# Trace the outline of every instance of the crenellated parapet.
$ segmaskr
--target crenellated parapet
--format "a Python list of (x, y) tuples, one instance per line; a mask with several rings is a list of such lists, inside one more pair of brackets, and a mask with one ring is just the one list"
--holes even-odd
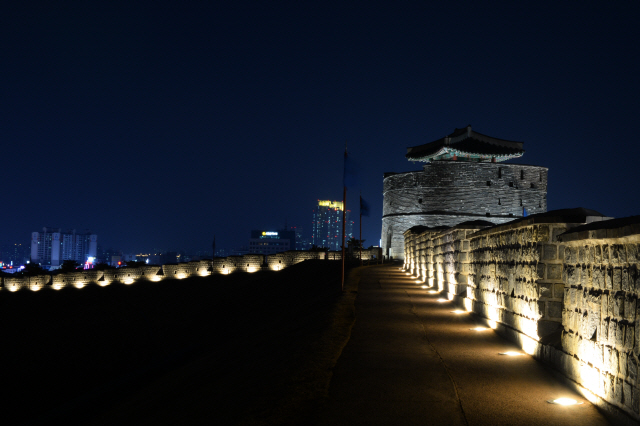
[[(46, 288), (58, 290), (66, 287), (83, 288), (88, 285), (106, 286), (116, 282), (127, 285), (142, 281), (157, 282), (172, 279), (183, 279), (197, 276), (202, 277), (214, 274), (225, 275), (233, 273), (251, 273), (263, 270), (278, 271), (307, 260), (342, 260), (342, 252), (287, 251), (273, 255), (251, 254), (173, 264), (157, 265), (149, 265), (100, 270), (92, 269), (61, 273), (46, 274), (34, 276), (15, 276), (7, 275), (0, 278), (0, 289), (13, 292), (23, 289), (37, 291)], [(380, 259), (380, 248), (362, 249), (362, 260)], [(360, 256), (359, 251), (353, 255), (356, 259)]]

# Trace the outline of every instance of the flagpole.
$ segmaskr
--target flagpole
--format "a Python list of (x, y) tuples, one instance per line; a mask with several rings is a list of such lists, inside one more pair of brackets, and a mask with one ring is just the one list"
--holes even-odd
[(362, 253), (362, 201), (361, 192), (360, 194), (360, 210), (359, 221), (360, 227), (359, 231), (360, 255), (360, 260), (361, 266), (363, 266)]
[[(341, 290), (344, 291), (345, 269), (345, 231), (346, 209), (346, 194), (347, 190), (346, 185), (346, 170), (344, 170), (343, 175), (343, 194), (342, 227), (342, 265), (341, 286)], [(347, 144), (345, 141), (344, 163), (344, 167), (346, 168), (347, 154)]]

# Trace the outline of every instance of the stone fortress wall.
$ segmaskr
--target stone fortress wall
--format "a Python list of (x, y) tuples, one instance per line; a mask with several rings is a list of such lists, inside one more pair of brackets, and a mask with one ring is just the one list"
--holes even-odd
[(417, 226), (405, 232), (405, 269), (482, 318), (494, 329), (520, 344), (526, 352), (549, 364), (580, 386), (585, 396), (597, 405), (609, 410), (614, 407), (625, 412), (636, 420), (640, 420), (640, 384), (638, 377), (640, 350), (640, 305), (637, 301), (640, 294), (640, 216), (622, 219), (599, 220), (583, 208), (557, 211), (525, 218), (507, 224), (491, 226), (477, 222), (462, 224), (446, 229), (435, 229)]
[(383, 182), (383, 213), (381, 238), (384, 255), (399, 259), (404, 257), (404, 243), (403, 232), (416, 225), (423, 225), (431, 227), (442, 226), (453, 226), (459, 223), (476, 219), (482, 219), (496, 224), (505, 223), (523, 216), (524, 207), (529, 215), (547, 211), (547, 179), (548, 169), (544, 167), (504, 163), (486, 163), (455, 161), (434, 161), (424, 165), (422, 171), (399, 173), (386, 173)]
[[(271, 255), (248, 254), (241, 256), (232, 256), (210, 260), (204, 260), (158, 266), (125, 267), (116, 269), (98, 270), (93, 269), (54, 274), (46, 274), (34, 276), (0, 276), (0, 290), (17, 291), (21, 289), (28, 289), (36, 291), (46, 288), (51, 288), (57, 290), (67, 287), (83, 288), (88, 285), (95, 285), (104, 286), (114, 283), (131, 284), (141, 281), (149, 281), (156, 282), (168, 279), (182, 279), (195, 276), (208, 276), (214, 274), (249, 273), (265, 270), (278, 271), (301, 262), (312, 259), (329, 260), (342, 260), (342, 252), (288, 251)], [(381, 258), (379, 248), (362, 249), (362, 261)], [(353, 254), (355, 259), (359, 259), (359, 250)]]

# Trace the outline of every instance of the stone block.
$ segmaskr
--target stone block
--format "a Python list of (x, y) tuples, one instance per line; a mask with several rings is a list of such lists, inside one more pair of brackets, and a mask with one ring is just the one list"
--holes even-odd
[(633, 387), (632, 390), (632, 407), (633, 411), (637, 414), (639, 413), (640, 403), (640, 391), (637, 387)]
[(629, 280), (628, 269), (627, 267), (623, 267), (621, 273), (621, 286), (622, 290), (627, 292), (631, 290)]
[(562, 303), (560, 302), (556, 302), (551, 301), (547, 302), (547, 313), (550, 318), (555, 318), (559, 319), (562, 318)]
[(563, 284), (554, 284), (554, 297), (557, 298), (563, 299), (564, 297), (564, 292), (565, 288)]
[(603, 244), (601, 247), (602, 251), (602, 258), (601, 263), (608, 264), (609, 264), (609, 247), (607, 244)]
[(536, 268), (536, 272), (537, 278), (535, 279), (545, 279), (545, 264), (541, 263), (538, 263)]
[(626, 352), (622, 351), (618, 351), (618, 369), (619, 377), (626, 378), (627, 376), (627, 370), (628, 356)]
[[(585, 263), (586, 259), (585, 251), (585, 247), (584, 246), (577, 248), (578, 256), (577, 258), (579, 263)], [(566, 254), (566, 251), (565, 252)]]
[(638, 262), (640, 261), (640, 257), (638, 257), (638, 246), (635, 244), (627, 244), (625, 245), (627, 256), (627, 261), (630, 263)]
[(577, 286), (578, 282), (576, 272), (576, 268), (572, 265), (565, 265), (565, 267), (564, 271), (566, 275), (566, 279), (565, 283), (569, 286)]
[(611, 322), (607, 319), (603, 319), (601, 323), (600, 333), (598, 337), (599, 342), (603, 344), (609, 344), (608, 336), (609, 332), (609, 322)]
[(577, 288), (573, 287), (569, 288), (568, 287), (569, 297), (569, 302), (572, 307), (576, 307), (577, 303), (577, 295), (578, 291)]
[[(587, 314), (584, 337), (590, 339), (597, 338), (597, 332), (600, 325), (600, 311), (591, 310)], [(553, 302), (556, 303), (561, 303), (559, 302)]]
[(545, 283), (542, 283), (538, 284), (539, 293), (539, 297), (544, 298), (553, 298), (553, 284)]
[(634, 323), (636, 318), (636, 308), (637, 300), (635, 297), (631, 296), (626, 296), (625, 299), (625, 306), (624, 311), (625, 315), (624, 318), (630, 323)]
[(614, 296), (613, 301), (613, 317), (614, 317), (619, 320), (623, 319), (624, 317), (625, 298), (623, 293), (619, 292)]
[(613, 271), (612, 268), (609, 267), (604, 271), (605, 275), (605, 289), (611, 290), (613, 289), (612, 280)]
[(632, 352), (634, 348), (635, 336), (635, 327), (631, 325), (626, 325), (625, 328), (625, 336), (624, 349), (628, 352)]
[(558, 280), (562, 279), (562, 269), (561, 265), (549, 264), (548, 264), (546, 268), (546, 279), (551, 280)]
[(618, 376), (619, 372), (619, 351), (615, 349), (612, 349), (611, 353), (610, 368), (611, 373), (615, 376)]
[(623, 401), (624, 405), (627, 409), (631, 409), (632, 401), (631, 389), (631, 385), (628, 382), (624, 381), (623, 384)]
[(603, 368), (604, 362), (604, 358), (603, 360), (604, 354), (603, 348), (604, 349), (602, 345), (597, 344), (597, 342), (593, 342), (592, 364), (595, 367), (601, 370)]
[(616, 341), (617, 322), (612, 320), (609, 321), (608, 330), (608, 344), (613, 347), (615, 347)]
[(604, 346), (603, 349), (603, 367), (602, 365), (603, 370), (608, 371), (610, 372), (612, 367), (611, 366), (612, 350), (609, 346)]
[(599, 267), (595, 266), (592, 270), (592, 284), (594, 288), (599, 289), (604, 289), (605, 285), (604, 284), (603, 270)]
[(622, 350), (624, 347), (624, 342), (626, 327), (624, 323), (618, 322), (616, 326), (615, 345), (618, 350)]
[(602, 249), (600, 245), (596, 245), (595, 247), (594, 245), (594, 263), (601, 263), (602, 261)]
[(614, 291), (618, 291), (622, 290), (622, 272), (621, 268), (617, 267), (613, 268), (612, 281), (612, 288)]
[(638, 362), (632, 354), (627, 355), (627, 376), (630, 383), (635, 384), (637, 383), (638, 363)]
[(553, 260), (557, 259), (557, 249), (556, 245), (550, 244), (545, 244), (543, 247), (543, 259), (546, 260)]

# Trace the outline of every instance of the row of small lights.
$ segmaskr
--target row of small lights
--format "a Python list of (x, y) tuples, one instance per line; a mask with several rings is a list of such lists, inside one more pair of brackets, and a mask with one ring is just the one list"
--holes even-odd
[[(546, 401), (551, 404), (565, 406), (579, 405), (584, 403), (574, 399), (561, 397), (556, 399)], [(516, 351), (507, 351), (505, 352), (498, 353), (498, 355), (509, 356), (522, 356), (526, 354)], [(470, 328), (469, 330), (481, 332), (482, 331), (488, 331), (494, 329), (495, 327), (491, 328), (478, 326), (479, 327)], [(416, 283), (421, 284), (420, 289), (428, 289), (432, 287), (424, 284), (425, 280), (416, 279)], [(451, 313), (459, 315), (469, 313), (468, 311), (459, 309), (451, 311)], [(436, 302), (442, 303), (451, 302), (452, 300), (443, 298), (439, 298)], [(440, 292), (432, 289), (427, 291), (430, 294), (437, 294)], [(406, 275), (413, 276), (409, 272), (405, 272)], [(399, 269), (403, 271), (403, 268)]]

